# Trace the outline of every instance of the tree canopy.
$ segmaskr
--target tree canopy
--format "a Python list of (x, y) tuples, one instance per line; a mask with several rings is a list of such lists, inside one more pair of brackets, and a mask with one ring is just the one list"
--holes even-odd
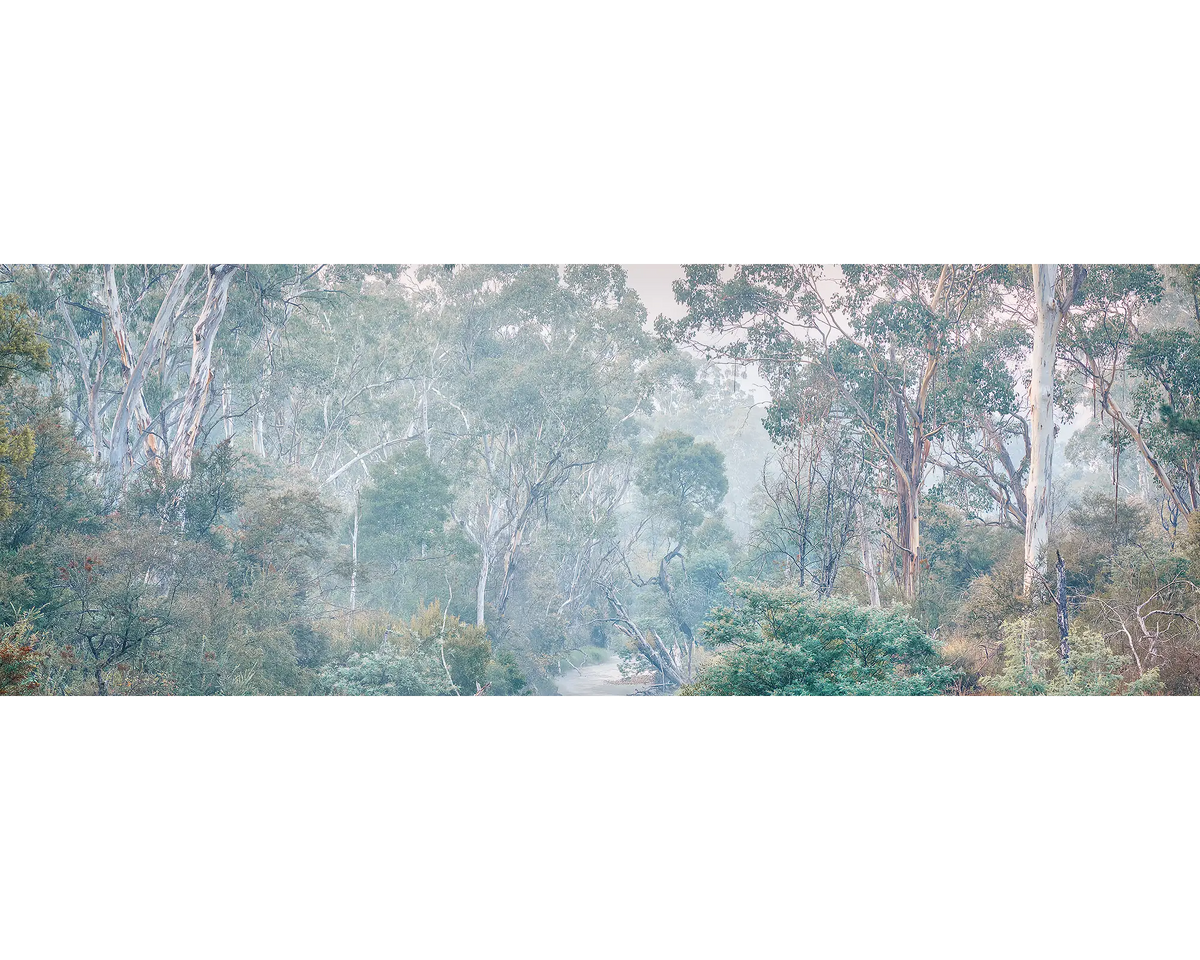
[(12, 264), (0, 266), (0, 644), (6, 693), (550, 695), (577, 683), (615, 693), (824, 694), (1186, 693), (1200, 691), (1200, 591), (1190, 516), (1200, 502), (1200, 362), (1195, 267), (1165, 264), (681, 264), (672, 316), (653, 317), (619, 265)]

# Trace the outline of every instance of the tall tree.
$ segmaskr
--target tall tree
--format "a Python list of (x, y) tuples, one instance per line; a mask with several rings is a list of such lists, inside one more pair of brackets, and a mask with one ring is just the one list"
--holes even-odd
[(890, 537), (898, 582), (908, 600), (917, 597), (921, 571), (920, 516), (922, 489), (931, 466), (932, 441), (943, 431), (939, 376), (959, 353), (990, 330), (989, 307), (995, 299), (994, 269), (988, 266), (948, 265), (845, 265), (828, 271), (814, 265), (690, 265), (675, 286), (676, 299), (689, 310), (679, 322), (661, 316), (656, 325), (662, 337), (689, 344), (708, 355), (758, 363), (772, 391), (772, 403), (785, 402), (797, 370), (807, 368), (827, 381), (837, 396), (836, 416), (857, 422), (891, 475), (896, 534)]
[(1076, 264), (1063, 269), (1057, 264), (1034, 264), (1032, 268), (1034, 295), (1037, 316), (1031, 360), (1030, 403), (1031, 440), (1029, 477), (1026, 490), (1025, 591), (1029, 592), (1035, 573), (1045, 573), (1044, 551), (1048, 541), (1051, 512), (1051, 486), (1054, 445), (1054, 374), (1061, 325), (1083, 276), (1082, 268)]
[[(103, 289), (114, 337), (118, 347), (124, 384), (117, 406), (108, 444), (108, 466), (115, 481), (120, 484), (131, 471), (136, 447), (144, 441), (152, 464), (161, 469), (161, 453), (152, 426), (153, 420), (144, 398), (144, 383), (151, 364), (160, 351), (170, 328), (176, 324), (182, 311), (186, 306), (189, 280), (194, 268), (190, 263), (181, 265), (163, 298), (141, 351), (134, 360), (135, 348), (125, 321), (114, 265), (105, 266)], [(131, 439), (131, 426), (137, 430), (137, 438)]]
[[(195, 447), (212, 377), (211, 355), (233, 269), (229, 264), (209, 268), (204, 283), (191, 283), (192, 265), (110, 265), (6, 267), (12, 283), (56, 326), (50, 328), (54, 379), (68, 401), (67, 408), (87, 439), (97, 471), (111, 480), (110, 489), (116, 493), (124, 489), (143, 461), (159, 467), (167, 447), (183, 446), (180, 457)], [(185, 346), (176, 341), (176, 332), (197, 302), (202, 302), (198, 333), (203, 334)], [(190, 352), (196, 375), (181, 383), (182, 355)], [(187, 426), (181, 427), (181, 414), (187, 418)], [(207, 282), (207, 296), (200, 296)]]
[(548, 518), (550, 505), (572, 479), (608, 458), (618, 440), (635, 432), (637, 415), (647, 413), (656, 387), (676, 369), (644, 330), (645, 311), (619, 266), (588, 265), (560, 268), (553, 266), (426, 268), (418, 275), (425, 285), (424, 306), (429, 323), (440, 331), (439, 342), (455, 362), (453, 375), (432, 390), (431, 410), (444, 441), (434, 445), (434, 456), (464, 478), (454, 515), (479, 552), (479, 571), (475, 587), (477, 624), (484, 624), (489, 597), (501, 617), (511, 598), (527, 543)]
[[(1193, 508), (1187, 488), (1186, 469), (1175, 477), (1152, 446), (1154, 417), (1149, 410), (1147, 419), (1132, 417), (1130, 408), (1137, 404), (1121, 397), (1135, 392), (1126, 387), (1129, 372), (1141, 375), (1170, 394), (1162, 377), (1168, 370), (1150, 360), (1156, 350), (1152, 337), (1142, 351), (1137, 349), (1147, 308), (1159, 302), (1163, 291), (1163, 276), (1155, 266), (1146, 264), (1095, 264), (1082, 273), (1076, 295), (1076, 306), (1068, 317), (1062, 353), (1070, 370), (1081, 379), (1083, 387), (1094, 396), (1102, 418), (1106, 417), (1128, 438), (1159, 484), (1173, 517), (1186, 521)], [(1187, 366), (1186, 353), (1175, 366), (1179, 373)], [(1145, 429), (1148, 420), (1152, 429), (1149, 438)]]
[(212, 358), (213, 347), (227, 304), (229, 287), (238, 268), (236, 264), (214, 264), (207, 269), (208, 284), (204, 303), (192, 332), (192, 361), (188, 381), (171, 446), (171, 465), (174, 475), (184, 477), (190, 475), (192, 458), (198, 438), (213, 379)]

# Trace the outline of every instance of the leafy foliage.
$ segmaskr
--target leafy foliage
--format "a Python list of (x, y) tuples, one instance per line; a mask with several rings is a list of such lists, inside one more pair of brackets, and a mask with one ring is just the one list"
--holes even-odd
[(31, 619), (24, 616), (0, 635), (0, 695), (11, 695), (32, 694), (38, 692), (39, 686), (36, 674), (41, 656), (37, 648), (38, 642)]
[[(46, 344), (41, 340), (22, 300), (12, 295), (0, 296), (0, 392), (9, 388), (17, 378), (49, 369), (49, 354)], [(13, 470), (23, 470), (32, 462), (34, 455), (34, 438), (32, 426), (24, 424), (13, 430), (6, 424), (6, 411), (0, 406), (0, 520), (7, 518), (14, 510), (10, 485), (10, 475)]]
[[(1200, 693), (1200, 456), (1200, 359), (1195, 265), (1085, 265), (1063, 324), (1054, 373), (1059, 434), (1048, 550), (1064, 558), (1062, 611), (1050, 583), (1025, 592), (1023, 541), (1031, 449), (1027, 379), (1033, 305), (1029, 264), (686, 265), (674, 293), (684, 312), (649, 323), (644, 305), (619, 265), (244, 265), (229, 273), (228, 302), (202, 377), (192, 384), (193, 336), (212, 270), (171, 264), (35, 265), (0, 265), (7, 294), (0, 298), (0, 625), (6, 686), (40, 694), (313, 694), (514, 695), (556, 692), (555, 675), (580, 652), (656, 674), (658, 691), (767, 694)], [(1057, 662), (1058, 613), (1069, 622), (1069, 669)], [(181, 448), (190, 471), (174, 469)]]
[(1038, 625), (1025, 618), (1004, 624), (1004, 669), (1000, 675), (983, 679), (983, 686), (992, 692), (1010, 695), (1057, 695), (1076, 696), (1141, 695), (1159, 692), (1162, 686), (1157, 671), (1152, 669), (1135, 679), (1127, 679), (1131, 658), (1114, 652), (1100, 633), (1089, 630), (1078, 631), (1071, 637), (1071, 655), (1065, 668), (1059, 661), (1056, 642), (1052, 644)]
[(738, 584), (733, 589), (735, 605), (717, 610), (703, 628), (706, 641), (722, 651), (683, 692), (696, 695), (926, 695), (946, 692), (952, 675), (940, 661), (935, 644), (923, 633), (917, 623), (899, 612), (870, 610), (840, 598), (816, 603), (811, 595), (793, 588)]
[(468, 624), (445, 612), (436, 604), (421, 609), (407, 624), (397, 624), (394, 631), (390, 626), (376, 649), (365, 652), (351, 652), (343, 663), (331, 665), (324, 671), (323, 680), (332, 693), (346, 695), (392, 695), (415, 696), (446, 695), (473, 695), (488, 681), (489, 671), (494, 670), (506, 693), (519, 693), (524, 684), (511, 659), (492, 665), (491, 648), (483, 628)]
[(647, 498), (651, 509), (672, 523), (677, 541), (682, 544), (702, 521), (706, 513), (711, 513), (719, 507), (728, 489), (723, 456), (712, 443), (697, 443), (694, 437), (677, 431), (665, 431), (657, 436), (644, 452), (636, 479), (637, 486)]

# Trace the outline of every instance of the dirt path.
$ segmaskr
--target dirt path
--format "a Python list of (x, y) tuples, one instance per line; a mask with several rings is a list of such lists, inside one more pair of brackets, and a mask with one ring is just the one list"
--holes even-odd
[(646, 687), (650, 683), (637, 684), (622, 682), (618, 661), (615, 657), (600, 663), (581, 666), (577, 669), (564, 665), (563, 675), (555, 680), (559, 694), (565, 696), (629, 696)]

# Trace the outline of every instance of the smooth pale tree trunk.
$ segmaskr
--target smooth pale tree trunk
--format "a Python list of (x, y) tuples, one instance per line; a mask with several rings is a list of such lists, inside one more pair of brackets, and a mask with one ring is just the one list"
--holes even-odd
[[(257, 410), (252, 414), (251, 431), (251, 438), (252, 448), (255, 455), (261, 458), (265, 458), (265, 444), (264, 433), (265, 427), (264, 418), (261, 412)], [(260, 403), (262, 398), (260, 393)]]
[(193, 352), (188, 384), (177, 424), (171, 452), (172, 473), (180, 478), (190, 476), (194, 448), (198, 438), (213, 376), (212, 363), (212, 349), (226, 307), (229, 287), (238, 266), (233, 264), (218, 264), (210, 267), (208, 273), (209, 280), (204, 304), (193, 330)]
[(881, 607), (878, 579), (872, 542), (868, 533), (864, 509), (861, 501), (857, 501), (855, 505), (857, 524), (857, 530), (860, 547), (863, 568), (871, 607), (877, 609)]
[[(476, 599), (477, 612), (476, 626), (485, 627), (487, 589), (498, 524), (500, 517), (500, 508), (492, 502), (488, 507), (488, 518), (484, 529), (478, 540), (480, 548), (481, 560)], [(491, 469), (491, 463), (489, 458), (489, 473)]]
[(920, 548), (920, 531), (919, 490), (909, 482), (901, 482), (898, 486), (899, 507), (898, 524), (898, 540), (901, 550), (902, 573), (901, 584), (906, 599), (911, 600), (915, 599), (919, 592)]
[(1026, 489), (1026, 519), (1024, 592), (1029, 595), (1035, 572), (1045, 573), (1044, 551), (1048, 541), (1051, 510), (1050, 500), (1054, 441), (1053, 417), (1054, 413), (1053, 377), (1059, 332), (1064, 311), (1057, 294), (1060, 267), (1056, 264), (1033, 264), (1033, 281), (1037, 314), (1037, 321), (1033, 339), (1032, 372), (1030, 387), (1031, 433), (1030, 471)]
[[(920, 524), (921, 488), (930, 449), (930, 439), (926, 433), (929, 404), (940, 363), (940, 354), (932, 341), (926, 346), (926, 360), (912, 412), (911, 423), (905, 401), (896, 395), (896, 420), (897, 436), (895, 456), (897, 470), (898, 540), (902, 555), (902, 589), (907, 600), (912, 601), (919, 595), (921, 565)], [(937, 285), (930, 302), (930, 312), (937, 314), (944, 304), (947, 282), (952, 279), (953, 267), (947, 264), (942, 267)]]
[(70, 335), (72, 344), (80, 370), (80, 379), (86, 388), (84, 392), (87, 402), (87, 419), (92, 450), (92, 466), (99, 467), (102, 463), (102, 446), (99, 413), (99, 392), (103, 371), (103, 356), (101, 356), (94, 381), (91, 375), (88, 359), (84, 351), (83, 344), (71, 317), (64, 298), (60, 296), (54, 304)]
[[(897, 435), (895, 464), (897, 504), (897, 542), (901, 555), (901, 586), (907, 601), (915, 600), (919, 592), (920, 555), (920, 484), (924, 463), (923, 455), (927, 450), (919, 433), (910, 437), (907, 412), (898, 396), (896, 402), (896, 425)], [(924, 407), (922, 403), (917, 409), (923, 417)]]
[(517, 570), (517, 563), (523, 546), (526, 530), (537, 502), (531, 499), (526, 504), (521, 515), (515, 523), (502, 559), (500, 588), (496, 602), (497, 613), (502, 616), (505, 612), (509, 601)]
[(1145, 502), (1149, 503), (1151, 496), (1151, 488), (1149, 476), (1143, 458), (1139, 456), (1135, 460), (1135, 464), (1137, 469), (1138, 485), (1139, 494)]
[(496, 610), (499, 615), (503, 616), (506, 610), (517, 571), (517, 562), (524, 536), (524, 516), (514, 524), (509, 540), (501, 558), (500, 579), (500, 585), (495, 604)]
[[(234, 429), (232, 413), (232, 387), (227, 381), (222, 388), (222, 417), (225, 440), (232, 441), (234, 434)], [(223, 378), (228, 376), (228, 370), (223, 374)]]
[(355, 495), (353, 521), (351, 536), (351, 571), (349, 597), (348, 639), (353, 641), (353, 627), (356, 604), (358, 561), (358, 550), (360, 499), (357, 491)]
[(132, 350), (121, 309), (113, 265), (108, 265), (105, 270), (105, 291), (111, 317), (114, 336), (118, 344), (125, 383), (125, 388), (119, 401), (110, 436), (108, 464), (121, 479), (127, 474), (134, 454), (130, 441), (131, 420), (136, 426), (140, 435), (144, 433), (153, 464), (160, 465), (157, 440), (149, 431), (151, 417), (144, 401), (143, 389), (147, 372), (180, 308), (194, 265), (184, 264), (179, 269), (168, 290), (153, 322), (146, 341), (136, 363), (131, 362)]
[(477, 584), (476, 599), (477, 608), (476, 621), (477, 626), (485, 626), (486, 593), (490, 567), (490, 556), (486, 548), (480, 551), (482, 556)]

